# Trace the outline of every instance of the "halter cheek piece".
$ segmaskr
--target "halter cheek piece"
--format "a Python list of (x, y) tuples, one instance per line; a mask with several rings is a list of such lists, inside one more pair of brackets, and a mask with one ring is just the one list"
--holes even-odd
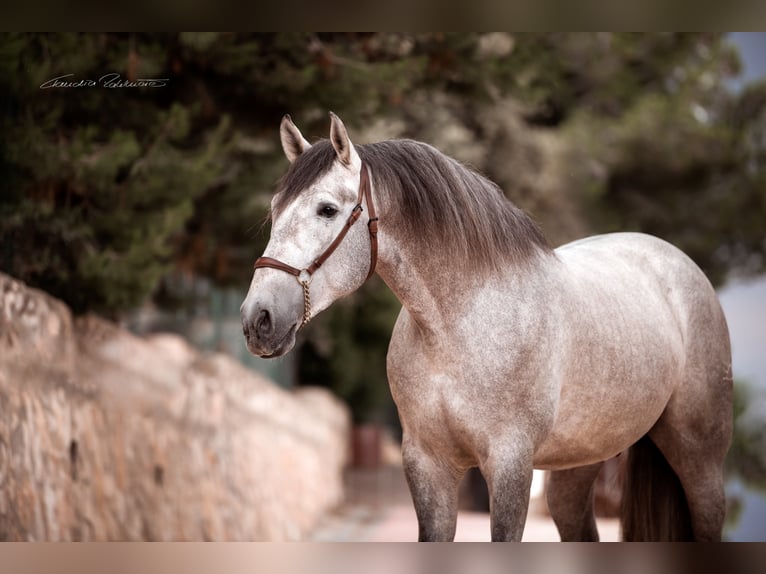
[(365, 281), (369, 279), (375, 271), (377, 260), (377, 230), (378, 219), (372, 199), (368, 168), (362, 163), (357, 201), (343, 228), (328, 247), (305, 269), (298, 269), (271, 257), (261, 257), (254, 263), (254, 269), (263, 268), (271, 268), (280, 270), (295, 276), (303, 290), (304, 308), (301, 328), (307, 324), (311, 317), (311, 301), (309, 288), (314, 272), (321, 267), (337, 248), (343, 240), (350, 229), (358, 220), (363, 209), (362, 205), (363, 199), (366, 203), (369, 211), (368, 227), (370, 238), (370, 244), (371, 254), (369, 270)]

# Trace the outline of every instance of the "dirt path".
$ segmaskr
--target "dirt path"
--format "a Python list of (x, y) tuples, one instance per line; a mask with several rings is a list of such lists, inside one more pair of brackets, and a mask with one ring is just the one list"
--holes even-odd
[[(397, 466), (385, 466), (377, 470), (348, 470), (345, 477), (347, 496), (345, 503), (333, 512), (323, 517), (309, 539), (315, 541), (347, 541), (370, 542), (385, 541), (389, 542), (412, 541), (417, 540), (417, 521), (401, 467)], [(489, 513), (461, 511), (458, 517), (456, 541), (475, 542), (490, 541)], [(559, 541), (558, 533), (550, 517), (540, 509), (541, 501), (532, 501), (522, 541)], [(598, 519), (598, 527), (602, 541), (619, 541), (619, 527), (617, 519)]]

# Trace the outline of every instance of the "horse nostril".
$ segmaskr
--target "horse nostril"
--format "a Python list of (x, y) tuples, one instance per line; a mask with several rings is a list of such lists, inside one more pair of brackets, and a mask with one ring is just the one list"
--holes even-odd
[(263, 339), (267, 338), (273, 334), (274, 328), (273, 323), (271, 319), (270, 314), (267, 310), (262, 310), (258, 316), (255, 323), (255, 331), (256, 335), (259, 339)]

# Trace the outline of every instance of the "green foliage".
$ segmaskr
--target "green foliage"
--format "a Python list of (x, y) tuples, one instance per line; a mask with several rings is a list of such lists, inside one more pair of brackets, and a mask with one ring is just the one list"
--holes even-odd
[(736, 56), (719, 37), (703, 35), (684, 35), (685, 49), (656, 69), (663, 73), (645, 89), (640, 86), (633, 88), (631, 104), (614, 117), (594, 114), (587, 106), (578, 111), (564, 127), (573, 149), (571, 163), (577, 187), (583, 190), (583, 200), (588, 207), (590, 225), (600, 231), (630, 230), (643, 231), (665, 238), (680, 247), (700, 265), (714, 284), (721, 285), (732, 270), (746, 275), (766, 271), (766, 242), (763, 238), (762, 223), (766, 217), (766, 188), (764, 184), (763, 137), (766, 120), (766, 85), (753, 86), (740, 95), (733, 94), (725, 82), (738, 67)]
[(749, 487), (766, 493), (766, 421), (763, 417), (763, 408), (766, 403), (766, 398), (759, 396), (745, 383), (736, 381), (734, 387), (734, 402), (733, 406), (734, 426), (733, 440), (726, 459), (726, 475), (739, 478)]
[[(3, 105), (12, 111), (1, 119), (5, 140), (0, 155), (3, 177), (0, 205), (0, 234), (3, 238), (2, 269), (67, 301), (76, 311), (95, 310), (108, 313), (137, 306), (152, 290), (171, 264), (173, 253), (172, 238), (181, 231), (194, 211), (194, 199), (203, 193), (221, 170), (219, 163), (229, 128), (228, 118), (224, 114), (206, 132), (191, 135), (191, 126), (199, 114), (196, 106), (173, 102), (164, 104), (154, 92), (99, 88), (38, 89), (42, 81), (71, 72), (78, 78), (96, 78), (117, 68), (107, 67), (122, 48), (130, 66), (132, 47), (128, 38), (88, 35), (30, 35), (11, 37), (2, 50), (2, 80), (7, 98)], [(157, 46), (151, 43), (145, 51), (149, 63), (141, 64), (141, 73), (156, 71)]]

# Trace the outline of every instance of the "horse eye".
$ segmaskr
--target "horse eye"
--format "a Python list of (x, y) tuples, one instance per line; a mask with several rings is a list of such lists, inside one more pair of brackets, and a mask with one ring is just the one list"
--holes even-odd
[(331, 205), (327, 204), (320, 206), (318, 210), (318, 215), (329, 218), (334, 216), (338, 213), (338, 209)]

